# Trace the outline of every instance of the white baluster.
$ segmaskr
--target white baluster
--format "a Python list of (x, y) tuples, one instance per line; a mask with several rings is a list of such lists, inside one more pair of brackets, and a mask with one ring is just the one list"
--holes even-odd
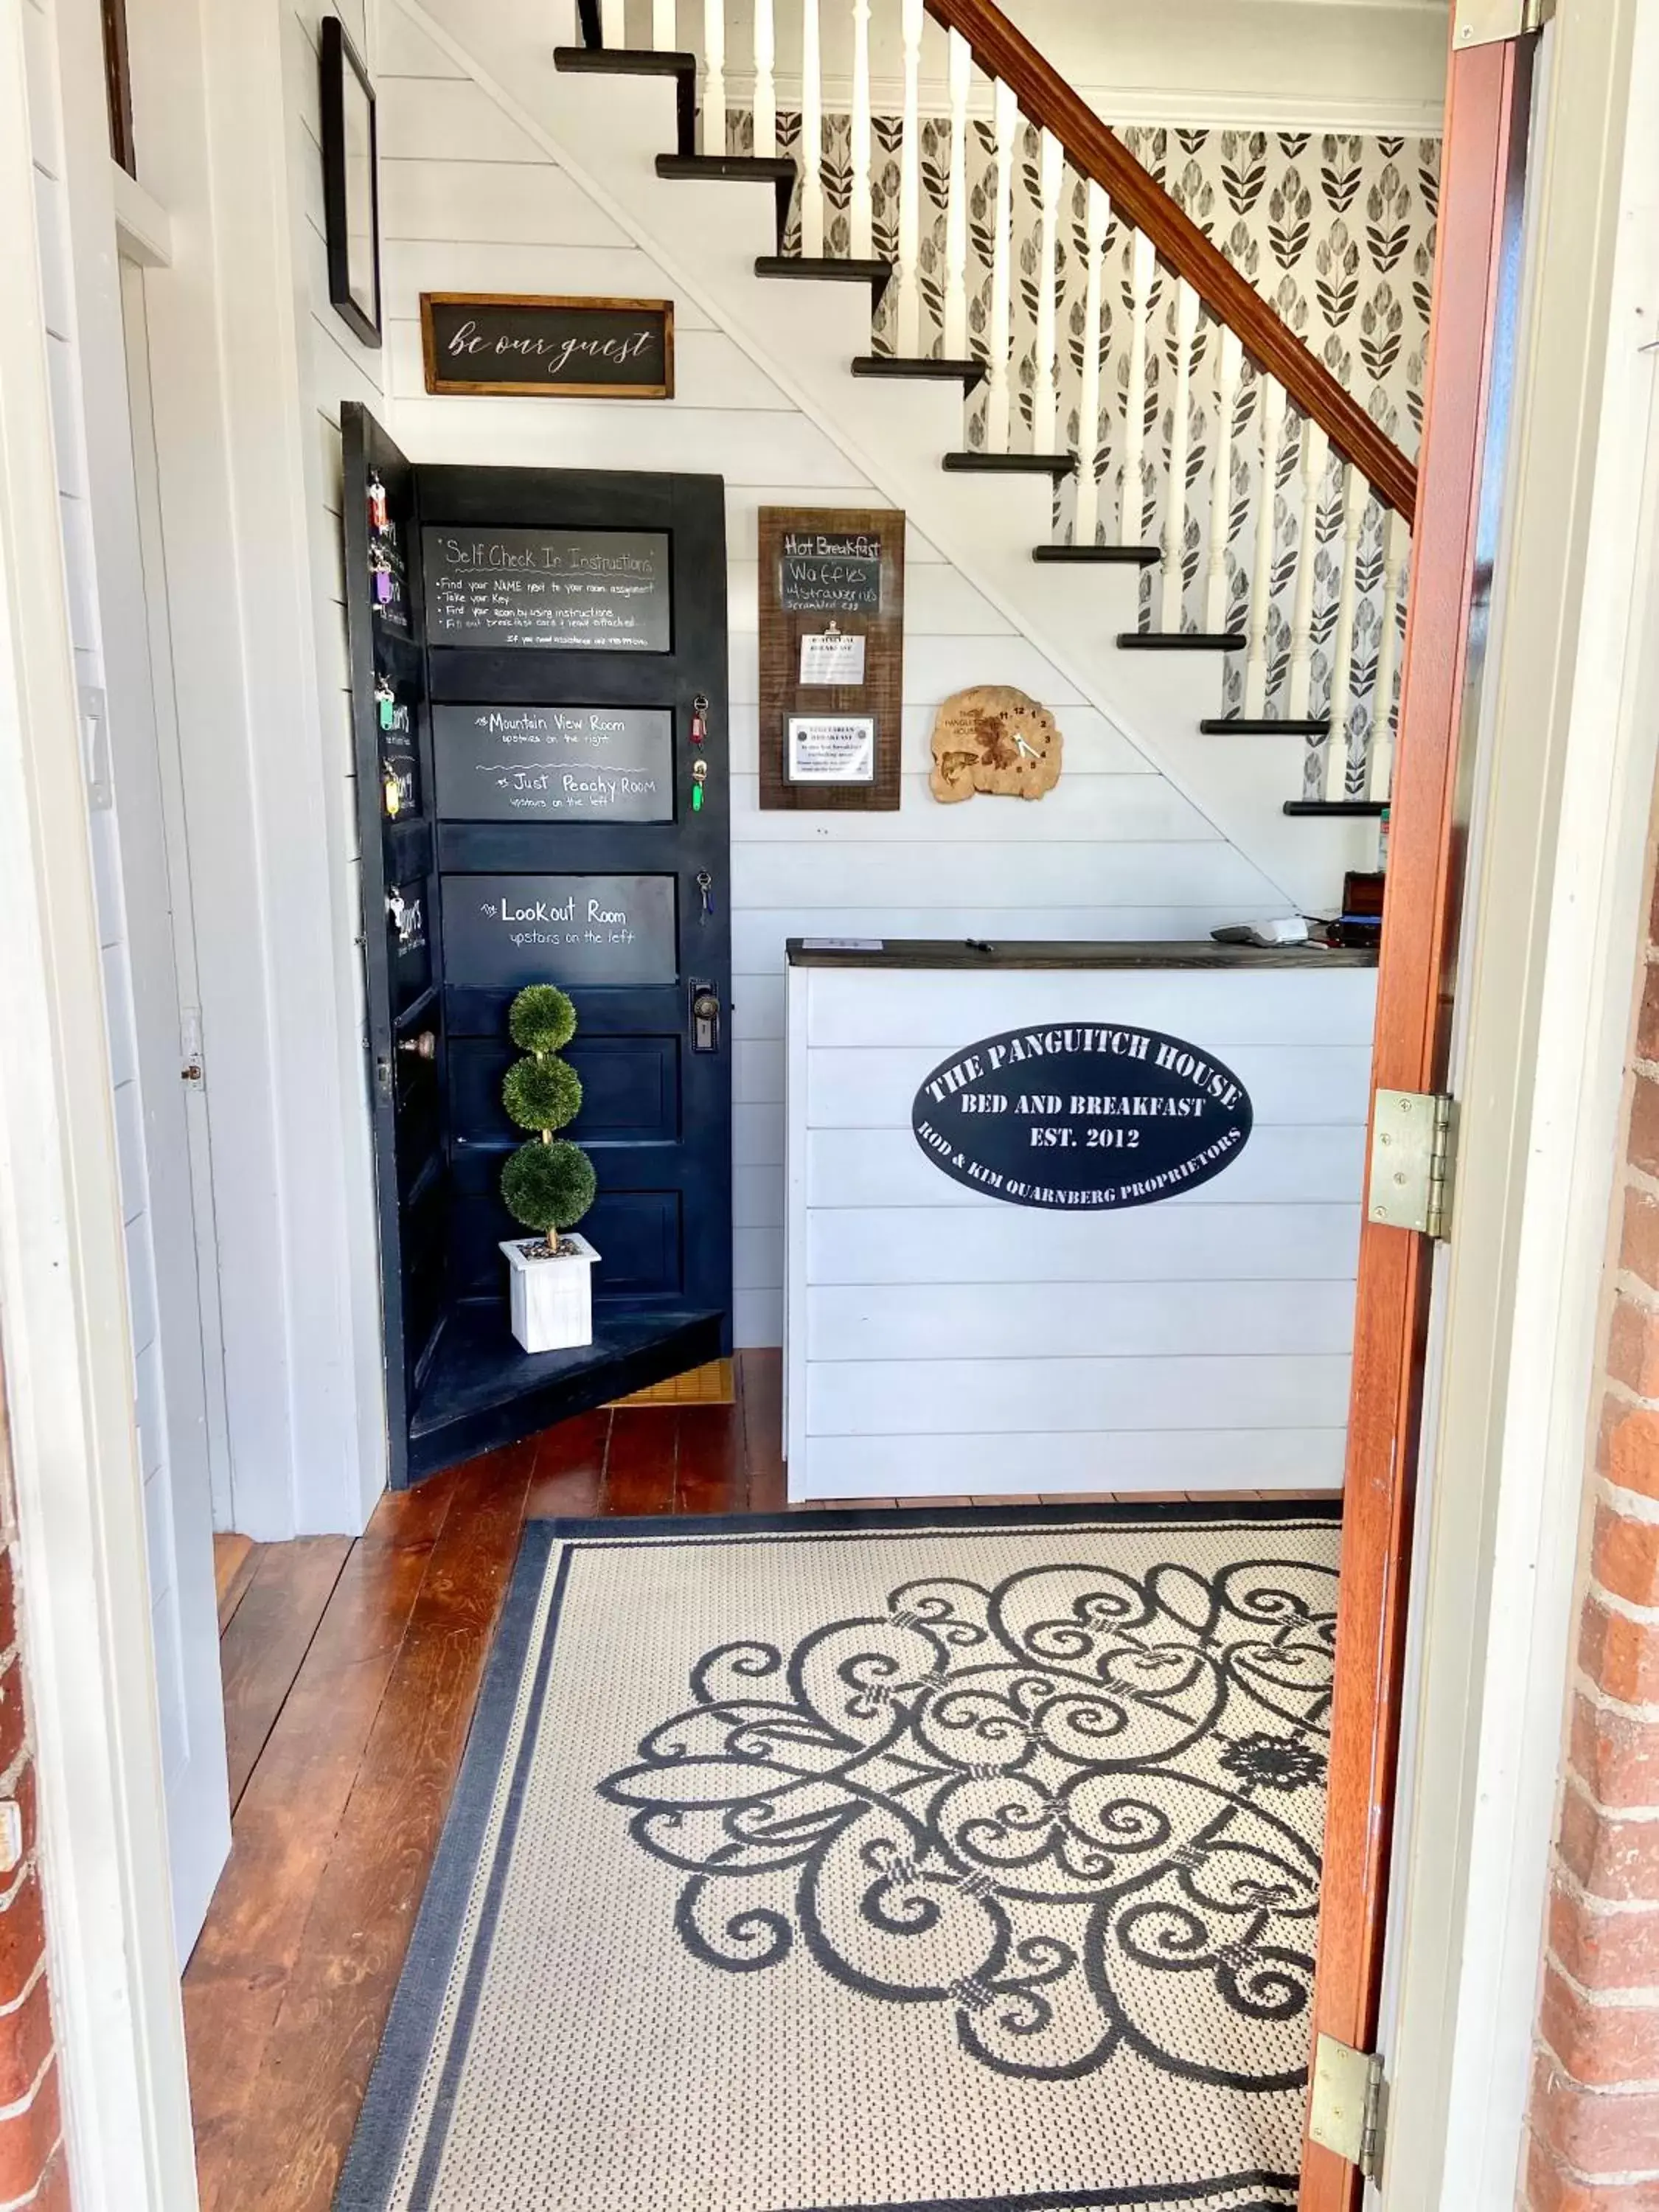
[(1267, 682), (1267, 636), (1272, 594), (1273, 569), (1275, 544), (1278, 470), (1286, 406), (1285, 389), (1264, 370), (1256, 369), (1260, 410), (1261, 461), (1255, 553), (1249, 616), (1247, 652), (1243, 713), (1246, 719), (1261, 720), (1265, 714)]
[(1097, 475), (1099, 443), (1099, 379), (1102, 252), (1109, 212), (1109, 198), (1099, 185), (1091, 179), (1086, 187), (1085, 222), (1085, 278), (1076, 497), (1073, 541), (1075, 545), (1092, 545), (1097, 537), (1098, 495)]
[(1010, 387), (1012, 172), (1015, 137), (1018, 121), (1017, 100), (1012, 88), (999, 79), (994, 90), (994, 118), (996, 167), (993, 218), (993, 258), (988, 399), (986, 412), (986, 451), (998, 454), (1010, 451)]
[(624, 15), (624, 0), (600, 0), (601, 43), (605, 50), (619, 50), (624, 48), (627, 43)]
[(854, 58), (850, 133), (851, 185), (849, 210), (849, 254), (853, 259), (867, 259), (872, 257), (872, 143), (869, 29), (871, 11), (870, 0), (853, 0)]
[(802, 0), (802, 91), (799, 160), (800, 175), (801, 254), (815, 259), (822, 255), (823, 241), (823, 198), (822, 180), (822, 83), (818, 0)]
[(1242, 373), (1242, 343), (1235, 332), (1224, 328), (1221, 330), (1217, 374), (1217, 425), (1212, 495), (1204, 626), (1212, 634), (1226, 629), (1228, 609), (1226, 555), (1231, 528), (1231, 468), (1233, 428)]
[(964, 36), (952, 27), (947, 33), (951, 145), (947, 185), (943, 353), (947, 359), (961, 360), (968, 357), (966, 282), (965, 277), (967, 249), (966, 114), (971, 70), (971, 50)]
[(1036, 358), (1033, 402), (1032, 451), (1042, 454), (1058, 451), (1056, 368), (1055, 295), (1059, 214), (1065, 150), (1052, 132), (1045, 129), (1040, 134), (1039, 179), (1041, 227), (1038, 262), (1038, 296), (1036, 325)]
[(757, 158), (775, 158), (777, 151), (775, 76), (775, 44), (773, 0), (753, 0), (754, 95), (753, 100), (753, 153)]
[(1120, 543), (1134, 545), (1141, 542), (1145, 526), (1144, 443), (1146, 405), (1146, 370), (1149, 296), (1156, 265), (1152, 241), (1138, 231), (1131, 234), (1128, 254), (1131, 316), (1124, 424), (1124, 465), (1121, 497)]
[(923, 0), (902, 0), (903, 79), (898, 240), (897, 296), (895, 326), (895, 351), (902, 357), (914, 358), (921, 354), (921, 294), (918, 264), (920, 248), (920, 160), (919, 73), (924, 12)]
[(702, 124), (702, 152), (706, 155), (724, 155), (726, 151), (726, 127), (725, 67), (725, 0), (704, 0), (703, 18), (704, 77)]
[(1337, 619), (1333, 638), (1329, 711), (1330, 730), (1326, 746), (1324, 766), (1326, 799), (1336, 800), (1346, 798), (1347, 726), (1352, 683), (1353, 643), (1358, 600), (1357, 564), (1363, 524), (1370, 494), (1370, 484), (1356, 465), (1346, 465), (1343, 538), (1338, 593)]
[(652, 44), (653, 50), (660, 52), (675, 50), (678, 34), (676, 0), (652, 0)]
[(1388, 800), (1391, 790), (1395, 721), (1395, 683), (1398, 663), (1400, 593), (1410, 537), (1401, 516), (1391, 507), (1384, 512), (1382, 526), (1383, 586), (1370, 744), (1367, 769), (1368, 795), (1374, 800)]
[(1310, 417), (1305, 417), (1301, 428), (1301, 507), (1292, 615), (1287, 714), (1292, 720), (1308, 718), (1311, 675), (1312, 627), (1318, 512), (1328, 455), (1328, 434)]
[(1196, 294), (1185, 279), (1177, 279), (1171, 315), (1175, 348), (1175, 385), (1171, 409), (1171, 433), (1168, 471), (1160, 626), (1168, 633), (1182, 629), (1185, 532), (1188, 498), (1187, 466), (1189, 447), (1191, 358), (1200, 305)]

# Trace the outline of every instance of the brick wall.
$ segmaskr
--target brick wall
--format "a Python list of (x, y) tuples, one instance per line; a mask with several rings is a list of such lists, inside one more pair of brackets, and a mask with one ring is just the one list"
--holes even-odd
[(34, 1756), (16, 1628), (15, 1517), (4, 1418), (3, 1377), (0, 1377), (0, 1802), (16, 1802), (22, 1817), (22, 1856), (17, 1866), (0, 1872), (0, 2212), (69, 2212), (70, 2198), (63, 2146), (58, 2075), (46, 1973), (46, 1936), (36, 1852)]
[(1659, 2212), (1659, 901), (1656, 901), (1632, 1050), (1628, 1131), (1618, 1199), (1598, 1439), (1592, 1468), (1581, 1612), (1540, 2006), (1522, 2203), (1534, 2212)]

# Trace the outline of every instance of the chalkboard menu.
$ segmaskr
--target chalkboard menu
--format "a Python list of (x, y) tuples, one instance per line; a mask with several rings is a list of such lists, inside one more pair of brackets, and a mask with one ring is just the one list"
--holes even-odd
[(544, 980), (567, 985), (626, 987), (672, 985), (678, 977), (674, 875), (451, 875), (443, 879), (441, 893), (445, 972), (450, 985), (509, 989)]
[(667, 653), (672, 647), (670, 541), (666, 533), (426, 526), (422, 537), (428, 643), (433, 647), (616, 650)]
[(585, 819), (667, 823), (674, 818), (672, 714), (666, 708), (502, 705), (438, 706), (433, 709), (438, 813), (449, 820)]
[(880, 535), (874, 532), (784, 530), (780, 556), (780, 604), (784, 612), (874, 613), (880, 611), (883, 548)]

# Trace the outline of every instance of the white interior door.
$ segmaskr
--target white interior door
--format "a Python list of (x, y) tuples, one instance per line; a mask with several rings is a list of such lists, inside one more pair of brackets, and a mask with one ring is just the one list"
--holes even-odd
[(123, 258), (120, 287), (133, 491), (130, 504), (105, 486), (105, 521), (114, 525), (124, 507), (129, 528), (108, 527), (100, 542), (100, 588), (137, 1072), (141, 1095), (154, 1311), (144, 1312), (144, 1255), (129, 1247), (153, 1613), (177, 1942), (181, 1966), (193, 1945), (229, 1846), (229, 1815), (212, 1543), (216, 1492), (228, 1499), (225, 1410), (202, 1047), (194, 1014), (196, 961), (175, 717), (142, 269)]

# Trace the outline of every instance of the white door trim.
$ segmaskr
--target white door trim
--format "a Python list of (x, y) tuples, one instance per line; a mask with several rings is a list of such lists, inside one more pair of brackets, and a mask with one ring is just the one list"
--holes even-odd
[(187, 2212), (197, 2202), (173, 1934), (116, 1155), (81, 763), (81, 732), (64, 586), (37, 252), (21, 9), (0, 9), (0, 1326), (5, 1348), (21, 1564), (20, 1626), (38, 1742), (42, 1865), (71, 2172), (79, 2212)]
[(1498, 586), (1504, 610), (1486, 669), (1492, 770), (1459, 1000), (1467, 1034), (1454, 1216), (1432, 1429), (1425, 1433), (1422, 1659), (1396, 1861), (1405, 1891), (1389, 1966), (1398, 2002), (1383, 2035), (1393, 2073), (1382, 2201), (1406, 2212), (1481, 2212), (1514, 2203), (1523, 2129), (1565, 1705), (1613, 1177), (1632, 997), (1646, 935), (1645, 874), (1659, 732), (1659, 389), (1650, 343), (1659, 332), (1659, 209), (1650, 154), (1659, 127), (1659, 15), (1640, 0), (1606, 0), (1601, 7), (1560, 9), (1547, 38), (1531, 155), (1532, 218)]

